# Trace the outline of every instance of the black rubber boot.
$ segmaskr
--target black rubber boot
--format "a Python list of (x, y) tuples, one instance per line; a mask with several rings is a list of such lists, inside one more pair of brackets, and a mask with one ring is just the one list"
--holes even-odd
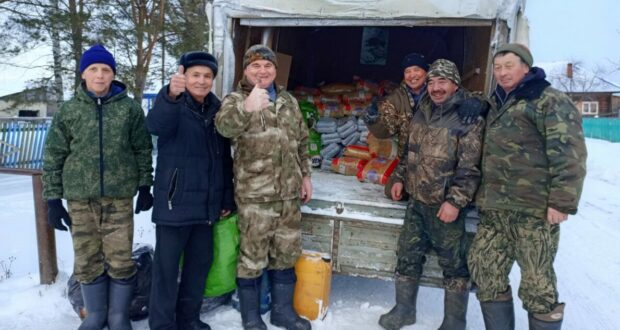
[(266, 330), (267, 328), (261, 317), (260, 310), (260, 277), (248, 279), (237, 278), (238, 293), (242, 319), (242, 323), (244, 330)]
[(380, 316), (379, 323), (385, 330), (396, 330), (408, 325), (414, 324), (416, 321), (416, 303), (419, 284), (418, 280), (404, 276), (397, 276), (395, 279), (396, 305), (387, 313)]
[(177, 328), (179, 330), (211, 330), (211, 328), (207, 323), (203, 322), (200, 320), (194, 320), (191, 322), (179, 324), (178, 323)]
[(551, 312), (544, 314), (534, 314), (530, 313), (528, 314), (529, 326), (529, 330), (560, 330), (562, 325), (565, 304), (561, 303), (556, 306)]
[(513, 301), (510, 285), (507, 291), (499, 295), (495, 301), (483, 302), (480, 303), (484, 321), (486, 330), (515, 330), (515, 321)]
[(288, 330), (311, 330), (311, 325), (309, 321), (300, 317), (293, 307), (293, 298), (296, 280), (295, 272), (293, 268), (282, 270), (270, 270), (269, 273), (271, 281), (271, 287), (272, 307), (270, 321), (273, 325), (284, 328)]
[(81, 284), (81, 289), (86, 311), (86, 317), (82, 322), (78, 330), (101, 330), (106, 326), (108, 314), (108, 293), (109, 279), (105, 273), (97, 278), (92, 282), (87, 284)]
[(137, 277), (133, 276), (131, 278), (123, 280), (115, 279), (110, 279), (109, 290), (109, 305), (107, 318), (109, 330), (131, 330), (132, 328), (131, 322), (129, 318), (129, 310), (134, 294), (134, 290)]
[(446, 281), (444, 296), (444, 318), (439, 330), (465, 330), (466, 326), (466, 317), (468, 305), (469, 295), (468, 280), (464, 278), (454, 278)]
[(445, 291), (444, 296), (444, 318), (439, 330), (462, 330), (466, 329), (466, 318), (469, 295), (469, 291), (461, 292), (457, 292)]

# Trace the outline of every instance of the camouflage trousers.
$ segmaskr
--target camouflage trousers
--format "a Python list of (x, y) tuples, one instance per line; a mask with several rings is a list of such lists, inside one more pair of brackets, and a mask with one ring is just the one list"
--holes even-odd
[(135, 264), (131, 258), (132, 254), (133, 232), (133, 198), (117, 199), (103, 197), (99, 199), (77, 200), (69, 200), (68, 204), (70, 216), (72, 220), (71, 231), (75, 258), (74, 269), (74, 274), (80, 283), (90, 283), (107, 269), (108, 276), (115, 279), (125, 279), (133, 276), (136, 272)]
[(518, 294), (522, 301), (524, 309), (531, 313), (548, 313), (558, 304), (558, 294), (556, 284), (556, 277), (553, 267), (553, 263), (558, 248), (560, 225), (550, 225), (546, 219), (540, 218), (513, 211), (488, 211), (481, 212), (481, 220), (475, 237), (469, 251), (468, 262), (473, 281), (478, 285), (477, 297), (481, 302), (494, 301), (499, 294), (507, 290), (509, 283), (509, 274), (515, 260), (521, 269), (521, 281)]
[(426, 260), (425, 254), (431, 249), (435, 251), (439, 260), (439, 264), (443, 271), (444, 284), (449, 283), (454, 278), (469, 279), (469, 274), (466, 263), (465, 238), (465, 222), (466, 212), (461, 212), (456, 220), (450, 223), (443, 223), (436, 215), (440, 207), (428, 206), (411, 199), (408, 204), (403, 226), (398, 240), (397, 262), (396, 271), (398, 275), (405, 275), (419, 280)]
[(238, 209), (238, 227), (240, 231), (240, 246), (237, 265), (237, 277), (242, 278), (255, 278), (261, 275), (264, 268), (279, 270), (293, 268), (301, 253), (301, 220), (300, 203), (298, 199), (280, 201), (256, 203), (237, 203)]

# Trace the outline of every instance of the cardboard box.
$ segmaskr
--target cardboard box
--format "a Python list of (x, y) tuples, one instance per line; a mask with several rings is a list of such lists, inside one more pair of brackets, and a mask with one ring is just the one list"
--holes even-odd
[(276, 53), (276, 59), (278, 63), (277, 74), (275, 81), (277, 85), (282, 86), (287, 89), (288, 82), (292, 61), (292, 56), (286, 54), (280, 53)]

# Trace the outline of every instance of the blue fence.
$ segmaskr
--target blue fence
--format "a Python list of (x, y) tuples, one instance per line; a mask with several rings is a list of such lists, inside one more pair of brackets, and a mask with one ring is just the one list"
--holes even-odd
[(620, 142), (620, 118), (583, 118), (583, 124), (584, 134), (586, 137), (606, 140), (612, 142)]
[[(0, 118), (0, 167), (35, 169), (41, 169), (43, 161), (43, 153), (45, 138), (51, 122), (51, 118), (35, 118), (31, 119), (23, 118)], [(612, 142), (620, 142), (620, 118), (584, 118), (583, 123), (584, 133), (586, 137), (606, 140)]]
[(0, 118), (0, 167), (34, 169), (38, 169), (42, 168), (44, 143), (51, 120), (47, 118), (25, 119), (27, 118)]

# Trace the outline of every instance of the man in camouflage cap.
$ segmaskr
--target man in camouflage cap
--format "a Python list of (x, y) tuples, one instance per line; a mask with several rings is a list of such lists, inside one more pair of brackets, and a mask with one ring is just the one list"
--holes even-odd
[(479, 115), (473, 123), (463, 123), (458, 114), (459, 109), (470, 112), (472, 107), (478, 113), (484, 112), (480, 105), (489, 106), (488, 102), (473, 95), (460, 86), (460, 78), (456, 65), (450, 61), (441, 58), (432, 64), (427, 75), (428, 92), (420, 102), (408, 128), (408, 140), (394, 174), (394, 182), (391, 192), (393, 200), (402, 199), (403, 187), (409, 193), (410, 197), (402, 230), (398, 241), (397, 262), (395, 279), (396, 293), (396, 306), (388, 313), (381, 316), (379, 324), (389, 330), (415, 323), (417, 293), (427, 250), (432, 249), (436, 251), (444, 277), (444, 319), (439, 329), (448, 330), (465, 329), (469, 290), (469, 273), (466, 265), (465, 230), (466, 207), (470, 204), (478, 187), (480, 176), (479, 166), (483, 131), (486, 120)]
[[(131, 258), (134, 228), (133, 223), (133, 196), (138, 192), (135, 213), (151, 209), (153, 198), (149, 191), (152, 184), (152, 152), (151, 138), (146, 129), (143, 111), (139, 103), (128, 96), (126, 86), (115, 79), (116, 65), (113, 55), (100, 45), (95, 45), (83, 53), (80, 61), (81, 83), (72, 99), (64, 103), (54, 116), (45, 143), (43, 171), (43, 196), (48, 202), (48, 223), (57, 230), (67, 230), (66, 224), (71, 232), (75, 257), (74, 274), (80, 283), (87, 314), (79, 329), (101, 329), (107, 324), (110, 329), (132, 329), (128, 315), (135, 282), (136, 268)], [(63, 206), (61, 198), (67, 199), (69, 213)]]
[(484, 147), (481, 185), (476, 197), (476, 203), (481, 211), (481, 219), (476, 236), (469, 252), (468, 261), (473, 280), (478, 286), (477, 294), (487, 329), (514, 329), (513, 298), (508, 276), (515, 260), (521, 269), (521, 282), (519, 286), (519, 295), (528, 314), (530, 329), (561, 329), (564, 304), (559, 302), (553, 262), (558, 248), (560, 225), (571, 214), (576, 214), (586, 170), (586, 151), (580, 113), (566, 95), (551, 87), (542, 69), (532, 66), (532, 55), (524, 45), (508, 44), (500, 47), (494, 55), (493, 68), (498, 85), (492, 98), (496, 106), (488, 114)]
[[(429, 69), (429, 65), (426, 58), (422, 55), (417, 53), (411, 53), (402, 58), (401, 67), (403, 74), (403, 79), (398, 88), (384, 98), (377, 102), (373, 101), (372, 105), (368, 108), (363, 118), (370, 132), (376, 137), (382, 139), (393, 138), (398, 140), (398, 155), (402, 153), (408, 137), (407, 130), (410, 122), (416, 110), (416, 106), (427, 92), (427, 73)], [(475, 121), (479, 114), (473, 109), (459, 109), (457, 112), (460, 118), (465, 124)], [(393, 174), (385, 185), (385, 195), (391, 199), (391, 190), (394, 180)]]
[(294, 266), (301, 253), (301, 219), (300, 204), (310, 200), (312, 193), (310, 160), (307, 147), (308, 131), (295, 98), (281, 87), (274, 84), (277, 71), (277, 63), (274, 51), (263, 45), (254, 45), (247, 50), (243, 58), (244, 76), (238, 85), (237, 90), (223, 98), (221, 109), (216, 116), (216, 129), (224, 136), (232, 139), (234, 151), (233, 167), (235, 182), (235, 198), (239, 213), (240, 247), (237, 268), (237, 280), (242, 320), (244, 329), (266, 329), (259, 310), (260, 276), (266, 267), (272, 283), (271, 294), (272, 299), (271, 324), (289, 329), (311, 329), (310, 322), (298, 316), (293, 307), (293, 294), (296, 281)]

